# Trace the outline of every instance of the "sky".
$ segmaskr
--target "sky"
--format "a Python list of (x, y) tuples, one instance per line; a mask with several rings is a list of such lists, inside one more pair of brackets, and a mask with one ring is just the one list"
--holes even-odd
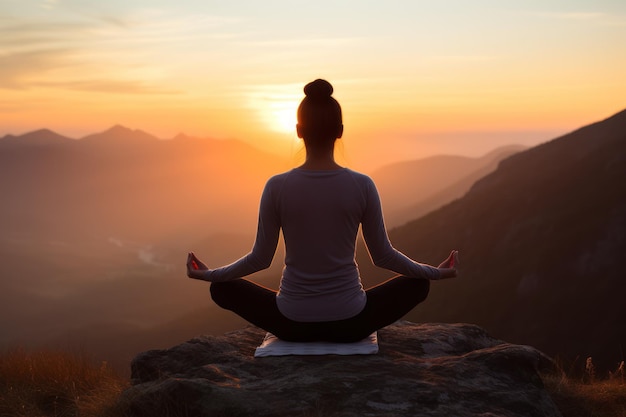
[(299, 0), (227, 1), (191, 0), (0, 0), (0, 135), (24, 133), (45, 127), (75, 139), (119, 124), (167, 139), (183, 132), (189, 136), (245, 140), (265, 150), (292, 153), (299, 146), (295, 133), (295, 108), (303, 96), (302, 86), (315, 78), (329, 79), (343, 108), (345, 131), (341, 151), (352, 166), (373, 166), (401, 159), (412, 159), (440, 153), (478, 156), (500, 145), (521, 144), (532, 146), (626, 109), (626, 3), (622, 0), (520, 0), (395, 0), (379, 1), (333, 0), (303, 1)]

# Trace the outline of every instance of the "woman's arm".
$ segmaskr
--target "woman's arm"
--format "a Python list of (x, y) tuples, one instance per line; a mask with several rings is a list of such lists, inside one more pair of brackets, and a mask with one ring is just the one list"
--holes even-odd
[(384, 222), (379, 195), (373, 182), (370, 183), (367, 189), (367, 206), (362, 221), (362, 231), (370, 255), (375, 265), (403, 275), (434, 280), (456, 277), (456, 269), (455, 258), (458, 263), (458, 252), (454, 251), (437, 267), (417, 262), (413, 260), (394, 248), (389, 240)]
[(246, 276), (270, 266), (275, 253), (278, 242), (280, 229), (280, 220), (273, 203), (271, 189), (268, 184), (265, 188), (261, 199), (257, 232), (255, 242), (251, 252), (231, 264), (215, 269), (210, 269), (192, 253), (188, 254), (187, 265), (187, 275), (191, 278), (213, 282), (228, 281)]

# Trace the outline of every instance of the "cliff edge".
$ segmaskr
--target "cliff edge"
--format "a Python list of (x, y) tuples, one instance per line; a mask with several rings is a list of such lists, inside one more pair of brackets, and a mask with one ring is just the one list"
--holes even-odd
[(379, 354), (363, 356), (294, 356), (253, 358), (254, 350), (262, 342), (265, 332), (255, 327), (249, 327), (217, 337), (211, 336), (198, 337), (167, 350), (154, 350), (141, 353), (132, 362), (132, 385), (123, 395), (135, 416), (264, 416), (268, 417), (301, 416), (348, 417), (365, 416), (478, 416), (543, 417), (562, 416), (543, 386), (539, 372), (554, 369), (552, 360), (533, 347), (506, 343), (491, 337), (480, 327), (467, 324), (419, 324), (401, 321), (378, 331)]

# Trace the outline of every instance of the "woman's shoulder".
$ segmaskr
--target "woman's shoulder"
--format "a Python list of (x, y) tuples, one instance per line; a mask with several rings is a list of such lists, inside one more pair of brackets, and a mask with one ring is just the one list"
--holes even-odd
[(300, 178), (309, 178), (313, 177), (318, 178), (325, 178), (332, 180), (348, 177), (359, 184), (366, 186), (373, 185), (374, 183), (370, 176), (358, 171), (353, 170), (349, 168), (343, 168), (336, 170), (330, 170), (326, 171), (322, 170), (308, 170), (297, 168), (293, 168), (293, 169), (280, 173), (274, 175), (269, 178), (267, 182), (267, 186), (275, 186), (279, 184), (284, 184), (289, 178), (293, 178), (296, 182)]
[(371, 185), (375, 184), (374, 183), (374, 182), (370, 176), (361, 172), (352, 170), (353, 169), (345, 168), (346, 172), (351, 175), (354, 180), (362, 184)]
[(287, 179), (294, 171), (294, 169), (293, 169), (280, 173), (272, 175), (266, 182), (266, 187), (281, 187), (283, 183), (284, 184)]

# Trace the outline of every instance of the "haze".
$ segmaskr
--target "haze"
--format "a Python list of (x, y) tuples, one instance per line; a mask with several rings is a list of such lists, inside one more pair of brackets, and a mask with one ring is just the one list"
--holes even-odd
[(293, 116), (304, 83), (318, 77), (328, 78), (336, 87), (336, 96), (344, 106), (346, 127), (345, 152), (354, 168), (373, 168), (398, 159), (410, 159), (443, 153), (479, 156), (499, 146), (514, 143), (534, 145), (621, 110), (626, 91), (626, 56), (621, 39), (626, 39), (626, 3), (619, 1), (553, 1), (501, 2), (456, 0), (443, 2), (411, 1), (364, 2), (358, 1), (239, 1), (221, 2), (183, 1), (7, 0), (0, 4), (0, 134), (19, 134), (45, 127), (73, 138), (102, 131), (117, 123), (168, 139), (181, 132), (197, 137), (236, 138), (282, 154), (293, 152)]
[[(319, 77), (330, 80), (344, 111), (345, 134), (339, 146), (339, 162), (372, 175), (380, 185), (389, 225), (396, 228), (465, 194), (475, 181), (492, 171), (501, 159), (622, 111), (626, 94), (626, 2), (620, 1), (397, 1), (186, 1), (4, 0), (0, 5), (0, 225), (0, 346), (37, 343), (79, 346), (125, 363), (139, 350), (167, 346), (202, 333), (216, 332), (243, 324), (213, 307), (205, 284), (186, 281), (182, 267), (186, 250), (194, 249), (215, 266), (234, 260), (251, 247), (261, 187), (269, 175), (292, 167), (303, 154), (294, 133), (295, 113), (305, 83)], [(282, 259), (279, 251), (271, 269), (254, 278), (275, 287)]]

